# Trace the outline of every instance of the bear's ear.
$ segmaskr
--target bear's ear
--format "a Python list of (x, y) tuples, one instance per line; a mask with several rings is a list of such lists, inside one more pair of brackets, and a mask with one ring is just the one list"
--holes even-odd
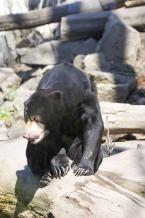
[(50, 96), (51, 96), (55, 99), (58, 100), (62, 100), (63, 96), (63, 92), (59, 91), (55, 91), (51, 93)]

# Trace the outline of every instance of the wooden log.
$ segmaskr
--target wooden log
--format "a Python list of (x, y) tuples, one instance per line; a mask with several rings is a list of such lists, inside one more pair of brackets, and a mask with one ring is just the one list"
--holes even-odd
[(110, 10), (118, 8), (124, 5), (125, 0), (100, 0), (100, 2), (102, 6), (103, 9), (106, 10)]
[(80, 0), (69, 4), (64, 4), (54, 7), (46, 8), (41, 10), (31, 11), (27, 13), (17, 14), (13, 14), (2, 16), (0, 16), (0, 31), (5, 31), (9, 30), (22, 29), (30, 28), (55, 22), (59, 22), (61, 19), (61, 17), (66, 16), (71, 14), (95, 12), (99, 12), (103, 10), (107, 10), (116, 8), (121, 6), (124, 2), (124, 0), (90, 0), (92, 1), (84, 0)]
[(110, 134), (117, 134), (136, 133), (145, 133), (145, 115), (144, 117), (145, 111), (145, 106), (143, 105), (135, 105), (125, 104), (115, 103), (105, 102), (101, 102), (101, 104), (100, 105), (104, 123), (105, 129), (104, 133), (105, 135), (109, 127)]
[(145, 5), (145, 0), (133, 0), (125, 2), (125, 6), (128, 7), (132, 7)]
[(122, 19), (128, 24), (134, 27), (138, 27), (144, 25), (145, 25), (145, 6), (141, 6), (143, 7), (127, 8), (123, 8), (111, 11), (105, 11), (98, 13), (91, 13), (74, 15), (70, 15), (66, 17), (63, 17), (61, 21), (61, 37), (63, 40), (67, 40), (73, 38), (79, 38), (83, 37), (94, 36), (103, 31), (106, 23), (109, 17), (113, 14), (114, 14), (121, 19)]
[(47, 8), (41, 10), (31, 11), (27, 13), (17, 14), (13, 14), (2, 16), (0, 16), (0, 31), (4, 31), (17, 29), (30, 28), (38, 26), (55, 22), (59, 22), (61, 19), (61, 17), (66, 16), (70, 14), (84, 13), (87, 12), (97, 12), (102, 11), (102, 8), (100, 4), (99, 0), (90, 0), (92, 1), (85, 0), (81, 0), (70, 4), (59, 5), (59, 6)]

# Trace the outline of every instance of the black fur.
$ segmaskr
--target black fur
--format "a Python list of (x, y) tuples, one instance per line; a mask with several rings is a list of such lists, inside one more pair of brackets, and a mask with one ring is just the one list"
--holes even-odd
[(41, 80), (35, 93), (29, 98), (25, 104), (25, 121), (32, 115), (36, 114), (40, 116), (42, 121), (50, 132), (50, 134), (37, 145), (32, 145), (29, 141), (28, 143), (26, 153), (28, 164), (33, 172), (42, 176), (41, 182), (47, 183), (47, 174), (49, 182), (50, 177), (59, 177), (66, 175), (69, 169), (68, 157), (72, 159), (73, 161), (72, 167), (75, 175), (91, 175), (95, 173), (102, 161), (102, 155), (100, 150), (101, 140), (103, 129), (103, 124), (99, 105), (90, 80), (88, 78), (84, 73), (73, 66), (69, 64), (63, 64), (57, 66), (45, 74)]

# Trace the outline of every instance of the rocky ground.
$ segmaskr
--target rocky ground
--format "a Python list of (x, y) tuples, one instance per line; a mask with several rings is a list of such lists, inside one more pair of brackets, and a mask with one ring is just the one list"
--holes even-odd
[[(141, 218), (145, 217), (145, 170), (144, 165), (145, 149), (145, 138), (144, 134), (125, 134), (111, 135), (105, 134), (102, 141), (102, 148), (104, 152), (105, 159), (96, 176), (78, 178), (73, 176), (72, 172), (61, 180), (54, 180), (47, 188), (40, 188), (38, 179), (33, 177), (26, 165), (25, 151), (26, 141), (21, 138), (24, 133), (23, 108), (23, 103), (35, 90), (43, 74), (57, 64), (66, 62), (70, 62), (80, 69), (84, 70), (95, 82), (99, 100), (107, 102), (129, 103), (133, 105), (145, 105), (145, 33), (130, 27), (113, 15), (107, 22), (102, 36), (81, 39), (76, 41), (61, 41), (59, 37), (59, 23), (52, 24), (30, 30), (17, 31), (13, 31), (0, 35), (0, 144), (0, 217), (4, 218), (9, 216), (20, 217), (44, 217), (44, 214), (49, 213), (49, 217), (63, 218), (80, 217), (101, 218), (110, 217), (114, 218), (135, 217)], [(28, 11), (24, 4), (20, 12)], [(138, 118), (142, 119), (144, 113)], [(108, 155), (113, 153), (113, 157)]]

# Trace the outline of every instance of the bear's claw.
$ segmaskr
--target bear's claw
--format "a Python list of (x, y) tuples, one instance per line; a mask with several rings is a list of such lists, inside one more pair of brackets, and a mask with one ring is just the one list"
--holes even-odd
[(76, 176), (87, 176), (95, 174), (94, 173), (91, 169), (87, 169), (82, 167), (79, 167), (79, 166), (75, 164), (72, 166), (73, 172), (75, 175)]
[(65, 153), (63, 148), (62, 148), (59, 153), (56, 156), (55, 155), (51, 161), (51, 169), (55, 178), (59, 178), (59, 179), (67, 174), (70, 169), (69, 162), (68, 157), (67, 159), (66, 153)]
[(51, 181), (53, 178), (52, 173), (51, 175), (50, 171), (47, 172), (42, 176), (40, 180), (40, 184), (43, 186), (47, 186)]

